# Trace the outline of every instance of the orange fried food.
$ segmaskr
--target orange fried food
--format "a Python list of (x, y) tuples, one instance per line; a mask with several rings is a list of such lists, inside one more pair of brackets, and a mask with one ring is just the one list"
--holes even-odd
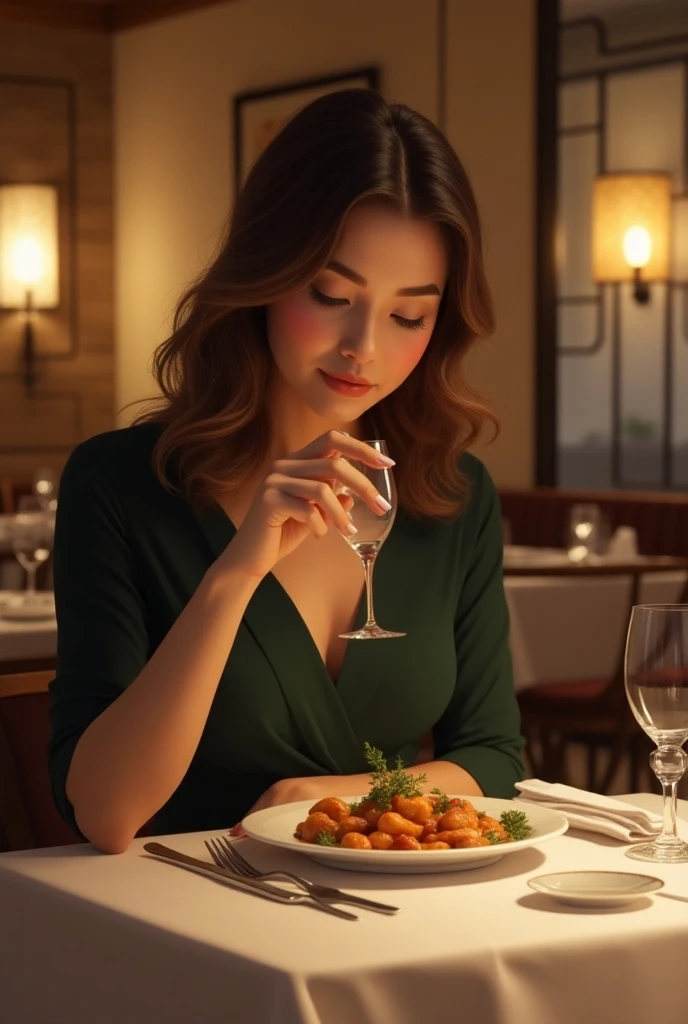
[(463, 828), (472, 828), (477, 829), (479, 820), (478, 815), (473, 805), (466, 801), (457, 801), (456, 805), (451, 807), (441, 816), (439, 824), (440, 830), (453, 830)]
[(375, 801), (366, 800), (362, 803), (358, 810), (358, 815), (365, 818), (373, 828), (377, 828), (377, 823), (383, 811), (383, 809), (381, 805)]
[(431, 802), (426, 797), (413, 797), (409, 798), (397, 795), (391, 799), (391, 809), (406, 819), (415, 823), (424, 825), (432, 815), (433, 809)]
[(421, 846), (417, 839), (412, 836), (404, 834), (400, 834), (395, 837), (391, 849), (394, 850), (420, 850)]
[(418, 839), (421, 835), (423, 831), (423, 826), (410, 821), (395, 812), (384, 812), (379, 819), (377, 825), (379, 831), (386, 832), (394, 836), (401, 835), (408, 835)]
[(423, 830), (421, 837), (421, 841), (434, 835), (438, 831), (439, 823), (439, 816), (434, 814), (424, 823)]
[(371, 843), (368, 837), (358, 832), (348, 832), (343, 837), (340, 844), (341, 848), (356, 849), (372, 849)]
[(302, 835), (303, 827), (305, 823), (301, 822), (297, 824), (295, 831), (295, 836), (298, 838), (302, 838)]
[(477, 829), (463, 828), (452, 830), (439, 832), (433, 836), (433, 840), (435, 841), (448, 843), (453, 849), (486, 846), (491, 844)]
[(394, 841), (394, 837), (386, 832), (374, 831), (367, 836), (373, 849), (384, 850), (390, 849)]
[(353, 832), (365, 834), (371, 831), (371, 827), (364, 817), (353, 816), (349, 816), (338, 823), (337, 830), (335, 834), (337, 839), (341, 842), (342, 838), (348, 833)]
[(448, 843), (439, 841), (433, 841), (429, 842), (421, 842), (420, 845), (421, 849), (426, 850), (434, 850), (449, 849), (451, 848)]
[(338, 824), (325, 813), (317, 812), (309, 815), (305, 822), (302, 824), (301, 833), (301, 839), (306, 842), (313, 842), (318, 834), (322, 831), (327, 831), (335, 835), (337, 830)]
[(309, 814), (320, 813), (324, 813), (335, 822), (339, 822), (351, 815), (350, 806), (344, 800), (334, 797), (329, 797), (320, 800), (310, 808)]
[(508, 841), (509, 837), (502, 825), (499, 821), (486, 815), (478, 819), (478, 828), (481, 833), (484, 834), (491, 831), (495, 832), (501, 841)]

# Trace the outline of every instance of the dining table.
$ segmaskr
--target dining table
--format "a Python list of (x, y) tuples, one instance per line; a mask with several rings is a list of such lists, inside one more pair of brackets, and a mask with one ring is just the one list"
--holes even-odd
[[(516, 851), (487, 866), (440, 874), (392, 874), (335, 870), (294, 852), (246, 838), (239, 841), (243, 855), (261, 869), (288, 869), (368, 898), (396, 905), (401, 911), (394, 917), (357, 908), (354, 922), (329, 916), (308, 904), (285, 907), (149, 856), (142, 837), (118, 855), (101, 854), (89, 844), (0, 854), (0, 1020), (5, 1024), (191, 1024), (410, 1024), (460, 1021), (472, 1024), (645, 1024), (650, 1020), (681, 1024), (687, 1019), (688, 872), (685, 865), (642, 864), (625, 857), (627, 846), (609, 836), (573, 830), (538, 846)], [(604, 909), (563, 905), (527, 886), (528, 880), (544, 873), (572, 870), (645, 871), (665, 882), (663, 890), (624, 906)], [(168, 846), (211, 862), (203, 842), (218, 832), (156, 837)], [(622, 800), (657, 811), (660, 799), (652, 794), (628, 794)], [(688, 803), (679, 800), (680, 831), (687, 837)]]
[(36, 600), (38, 608), (36, 617), (17, 619), (11, 613), (6, 615), (6, 609), (18, 607), (22, 600), (22, 592), (14, 590), (0, 590), (0, 674), (25, 670), (46, 669), (54, 667), (57, 649), (57, 622), (55, 614), (54, 596), (51, 591), (36, 592)]
[(507, 547), (504, 556), (504, 583), (510, 618), (510, 645), (513, 663), (515, 688), (517, 692), (538, 684), (590, 679), (612, 678), (617, 669), (629, 622), (633, 577), (638, 575), (637, 603), (672, 603), (685, 600), (688, 577), (688, 560), (669, 556), (635, 556), (622, 561), (600, 556), (584, 564), (572, 564), (565, 550)]

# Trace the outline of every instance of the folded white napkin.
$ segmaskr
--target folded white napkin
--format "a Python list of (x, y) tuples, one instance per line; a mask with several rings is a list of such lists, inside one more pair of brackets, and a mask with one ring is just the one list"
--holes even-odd
[(564, 814), (572, 828), (601, 833), (628, 843), (652, 840), (661, 832), (662, 820), (661, 816), (630, 804), (601, 795), (561, 784), (552, 784), (536, 779), (529, 779), (515, 785), (521, 795), (519, 800), (544, 806)]

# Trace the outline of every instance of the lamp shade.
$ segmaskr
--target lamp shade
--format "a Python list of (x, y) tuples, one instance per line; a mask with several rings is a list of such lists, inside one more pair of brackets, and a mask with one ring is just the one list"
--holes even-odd
[(633, 173), (629, 174), (606, 174), (595, 179), (593, 191), (593, 278), (599, 282), (617, 282), (632, 280), (634, 267), (640, 267), (644, 281), (669, 279), (670, 249), (671, 186), (669, 175), (654, 173)]
[(25, 307), (27, 292), (31, 292), (32, 306), (36, 308), (56, 308), (59, 302), (58, 257), (58, 212), (57, 189), (49, 185), (2, 185), (0, 189), (0, 308), (20, 308)]

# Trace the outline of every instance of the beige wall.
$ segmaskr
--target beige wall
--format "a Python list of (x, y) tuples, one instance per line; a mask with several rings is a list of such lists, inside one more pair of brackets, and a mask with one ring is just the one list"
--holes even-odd
[[(114, 56), (117, 207), (117, 406), (155, 392), (149, 370), (152, 348), (165, 337), (177, 297), (212, 254), (232, 196), (231, 99), (236, 93), (305, 77), (315, 77), (370, 64), (380, 66), (384, 96), (413, 106), (434, 120), (437, 116), (438, 3), (434, 0), (347, 0), (347, 4), (324, 4), (320, 0), (236, 0), (116, 35)], [(532, 460), (532, 132), (533, 0), (449, 0), (447, 133), (472, 173), (482, 207), (489, 243), (489, 267), (501, 321), (499, 335), (472, 360), (473, 379), (495, 402), (504, 421), (504, 436), (483, 455), (501, 483), (530, 483)], [(131, 419), (130, 409), (120, 416), (123, 424)]]

